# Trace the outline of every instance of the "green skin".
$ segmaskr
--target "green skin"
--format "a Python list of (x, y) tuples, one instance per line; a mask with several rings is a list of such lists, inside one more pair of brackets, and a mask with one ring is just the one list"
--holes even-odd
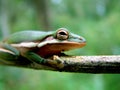
[[(0, 44), (0, 62), (2, 62), (8, 64), (12, 64), (12, 63), (17, 61), (22, 58), (25, 58), (30, 61), (33, 62), (40, 64), (47, 62), (43, 59), (50, 57), (54, 55), (60, 55), (61, 52), (73, 49), (80, 48), (84, 46), (85, 46), (85, 42), (86, 42), (84, 38), (75, 34), (74, 34), (70, 32), (66, 29), (65, 28), (61, 28), (55, 31), (46, 32), (38, 31), (22, 31), (14, 34), (9, 37), (7, 38), (9, 39), (3, 40)], [(57, 37), (57, 33), (60, 31), (59, 35)], [(67, 36), (66, 34), (67, 31)], [(48, 49), (50, 50), (47, 50)], [(43, 52), (45, 53), (42, 53)]]

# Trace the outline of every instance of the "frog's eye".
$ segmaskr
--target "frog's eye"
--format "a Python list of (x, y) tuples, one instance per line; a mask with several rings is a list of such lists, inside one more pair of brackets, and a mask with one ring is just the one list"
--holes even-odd
[(56, 34), (57, 38), (57, 39), (61, 40), (65, 40), (68, 39), (69, 35), (68, 31), (64, 30), (65, 29), (61, 29), (57, 31), (57, 36)]

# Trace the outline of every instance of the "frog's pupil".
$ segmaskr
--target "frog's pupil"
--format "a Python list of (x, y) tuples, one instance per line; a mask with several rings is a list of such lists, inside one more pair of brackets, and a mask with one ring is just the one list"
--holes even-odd
[(68, 35), (64, 32), (59, 32), (60, 35)]

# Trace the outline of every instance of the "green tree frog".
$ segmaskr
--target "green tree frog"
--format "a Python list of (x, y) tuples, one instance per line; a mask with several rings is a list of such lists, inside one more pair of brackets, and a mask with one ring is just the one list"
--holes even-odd
[(60, 54), (64, 51), (67, 51), (73, 49), (80, 48), (86, 45), (86, 40), (81, 36), (74, 34), (70, 32), (65, 28), (60, 28), (55, 31), (44, 32), (40, 31), (30, 31), (32, 30), (27, 31), (23, 31), (15, 33), (10, 36), (6, 39), (1, 42), (0, 45), (0, 61), (6, 63), (10, 63), (15, 62), (21, 58), (25, 58), (30, 61), (33, 62), (40, 64), (44, 62), (45, 62), (43, 58), (47, 58), (52, 56), (55, 55), (62, 55)]

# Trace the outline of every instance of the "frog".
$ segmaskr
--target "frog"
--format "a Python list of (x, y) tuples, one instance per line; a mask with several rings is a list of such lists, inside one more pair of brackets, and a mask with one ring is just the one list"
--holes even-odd
[[(45, 32), (45, 31), (27, 30), (14, 33), (13, 34), (9, 36), (5, 39), (0, 42), (0, 61), (5, 63), (10, 64), (16, 62), (18, 62), (18, 60), (25, 60), (25, 59), (31, 62), (38, 63), (36, 64), (41, 64), (46, 63), (48, 58), (53, 56), (56, 55), (59, 57), (61, 56), (64, 51), (68, 51), (70, 50), (84, 47), (86, 44), (86, 39), (83, 37), (79, 35), (73, 33), (68, 30), (69, 29), (63, 28), (58, 28), (57, 30)], [(58, 59), (60, 62), (61, 60), (60, 58), (60, 60)], [(54, 64), (52, 63), (51, 63), (49, 64)], [(54, 59), (53, 61), (55, 61)]]

